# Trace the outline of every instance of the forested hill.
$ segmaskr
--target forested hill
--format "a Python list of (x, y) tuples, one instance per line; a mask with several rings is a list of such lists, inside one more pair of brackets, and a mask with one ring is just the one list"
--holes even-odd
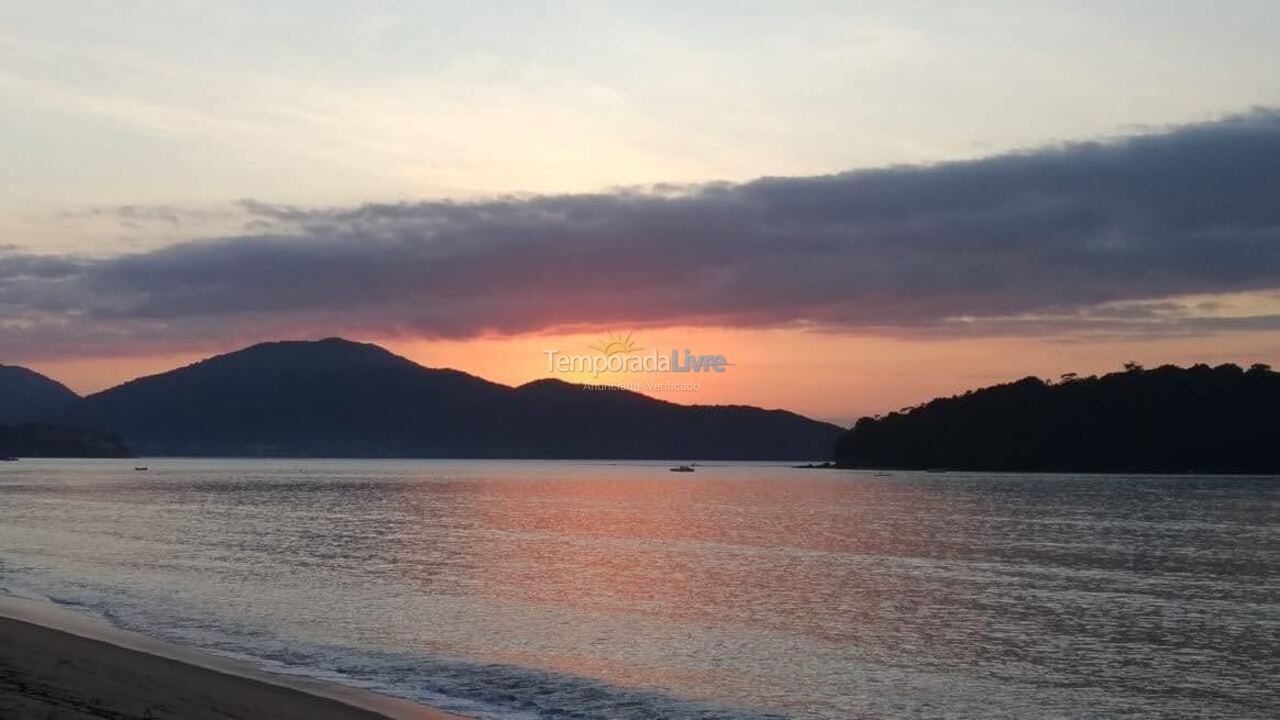
[(1125, 371), (1097, 377), (1064, 376), (1060, 382), (1050, 383), (1034, 377), (969, 392), (884, 416), (863, 418), (837, 440), (836, 464), (846, 467), (1012, 471), (1280, 473), (1280, 375), (1264, 364), (1245, 369), (1235, 365), (1179, 367), (1164, 366), (1149, 370), (1130, 364)]

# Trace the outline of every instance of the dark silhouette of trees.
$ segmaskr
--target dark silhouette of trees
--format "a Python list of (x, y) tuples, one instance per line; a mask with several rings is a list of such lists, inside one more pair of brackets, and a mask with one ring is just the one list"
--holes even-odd
[(0, 457), (36, 457), (117, 458), (130, 457), (130, 452), (117, 437), (84, 429), (42, 424), (21, 424), (17, 425), (0, 425)]
[(1146, 371), (1135, 363), (1125, 363), (1125, 371), (1052, 384), (1033, 377), (933, 401), (912, 410), (859, 420), (837, 443), (836, 462), (847, 467), (936, 468), (1021, 471), (1280, 473), (1280, 442), (1275, 441), (1280, 422), (1280, 375), (1259, 363), (1246, 371), (1235, 365), (1179, 367), (1167, 365)]

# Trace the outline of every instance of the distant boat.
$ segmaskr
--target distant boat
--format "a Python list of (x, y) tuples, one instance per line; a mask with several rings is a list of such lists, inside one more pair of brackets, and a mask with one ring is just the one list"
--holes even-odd
[(690, 473), (695, 472), (695, 468), (689, 465), (682, 465), (670, 468), (670, 472), (679, 472)]
[(945, 469), (932, 468), (934, 469), (927, 469), (925, 473), (938, 474), (945, 474), (949, 471)]
[(147, 471), (150, 469), (146, 466), (135, 466), (134, 469), (136, 471)]
[(15, 462), (19, 461), (19, 458), (15, 457), (8, 456), (0, 457), (0, 462)]

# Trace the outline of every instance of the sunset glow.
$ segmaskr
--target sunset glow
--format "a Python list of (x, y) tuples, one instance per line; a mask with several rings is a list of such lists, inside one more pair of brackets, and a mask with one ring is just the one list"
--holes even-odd
[(1280, 443), (1280, 1), (932, 0), (307, 0), (0, 0), (0, 718), (183, 718), (187, 720), (935, 720), (1280, 718)]
[[(30, 365), (84, 393), (264, 341), (338, 336), (380, 344), (430, 367), (451, 367), (509, 385), (552, 376), (571, 382), (654, 383), (653, 395), (679, 403), (742, 403), (784, 408), (842, 422), (991, 382), (1113, 370), (1123, 363), (1276, 362), (1280, 300), (1274, 237), (1280, 124), (1277, 45), (1255, 31), (1279, 20), (1265, 3), (1233, 15), (1179, 2), (1166, 7), (1168, 25), (1195, 29), (1196, 49), (1147, 27), (1148, 17), (1130, 8), (872, 8), (820, 3), (745, 13), (716, 3), (678, 10), (508, 7), (501, 13), (413, 5), (264, 13), (233, 3), (212, 16), (195, 6), (57, 12), (33, 5), (13, 9), (11, 29), (0, 31), (0, 84), (8, 159), (0, 171), (0, 362)], [(721, 355), (731, 364), (687, 389), (667, 390), (644, 372), (601, 378), (546, 370), (544, 351), (611, 353), (628, 347)], [(1098, 90), (1118, 84), (1146, 91), (1118, 94)]]
[[(796, 329), (746, 330), (691, 328), (653, 328), (634, 332), (636, 342), (646, 347), (712, 349), (732, 358), (736, 365), (727, 373), (701, 376), (699, 391), (651, 392), (652, 396), (682, 404), (746, 404), (785, 409), (846, 425), (860, 416), (897, 409), (939, 396), (1031, 375), (1052, 379), (1069, 372), (1084, 374), (1113, 372), (1130, 360), (1147, 365), (1233, 362), (1245, 365), (1273, 360), (1280, 345), (1280, 332), (1217, 335), (1209, 343), (1202, 337), (1172, 337), (1146, 340), (1138, 345), (1125, 338), (1089, 341), (1066, 339), (1048, 342), (1038, 338), (910, 339), (821, 333)], [(557, 348), (573, 352), (589, 352), (599, 339), (599, 332), (437, 341), (367, 338), (425, 366), (458, 368), (495, 382), (514, 385), (549, 377), (577, 383), (660, 383), (671, 378), (653, 374), (615, 373), (593, 378), (587, 373), (565, 374), (547, 372), (545, 350)], [(78, 392), (93, 392), (141, 375), (165, 371), (201, 359), (198, 354), (135, 358), (94, 358), (30, 363), (32, 367), (65, 381)]]

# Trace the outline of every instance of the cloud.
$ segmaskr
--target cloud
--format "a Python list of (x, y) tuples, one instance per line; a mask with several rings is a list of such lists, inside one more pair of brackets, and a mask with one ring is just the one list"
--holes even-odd
[(245, 202), (239, 207), (270, 231), (189, 242), (107, 259), (0, 254), (0, 354), (88, 352), (335, 332), (372, 336), (462, 337), (566, 328), (678, 325), (772, 326), (793, 324), (833, 331), (920, 333), (1196, 332), (1275, 327), (1274, 316), (1220, 318), (1157, 306), (1124, 309), (1124, 304), (1280, 287), (1280, 111), (1260, 109), (1225, 119), (1100, 142), (1082, 142), (964, 162), (867, 170), (817, 177), (766, 177), (748, 183), (666, 186), (604, 193), (310, 209)]

